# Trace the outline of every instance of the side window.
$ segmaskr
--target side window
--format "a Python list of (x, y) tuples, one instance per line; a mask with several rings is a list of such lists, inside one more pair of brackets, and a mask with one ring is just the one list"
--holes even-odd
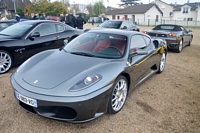
[(142, 36), (143, 35), (135, 35), (133, 36), (132, 36), (131, 40), (131, 44), (130, 49), (132, 49), (139, 48), (137, 49), (143, 48), (147, 46), (145, 41)]
[(150, 45), (151, 39), (149, 37), (143, 35), (143, 37), (148, 47), (149, 43)]
[(56, 29), (55, 24), (51, 23), (44, 23), (46, 24), (42, 24), (37, 27), (32, 33), (37, 32), (41, 33), (40, 34), (40, 36), (48, 35), (51, 34), (56, 33)]
[(57, 32), (65, 31), (64, 30), (64, 26), (59, 24), (55, 25), (57, 26)]
[(131, 27), (135, 26), (132, 24), (134, 23), (128, 22), (130, 27)]
[(184, 33), (188, 33), (186, 29), (184, 27), (180, 27)]
[(124, 21), (122, 24), (121, 28), (124, 28), (126, 26), (128, 29), (130, 27), (128, 23), (129, 22)]

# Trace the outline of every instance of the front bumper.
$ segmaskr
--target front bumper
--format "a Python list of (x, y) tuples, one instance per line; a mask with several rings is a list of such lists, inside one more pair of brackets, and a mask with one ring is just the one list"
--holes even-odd
[[(44, 95), (39, 94), (28, 91), (24, 89), (19, 85), (17, 83), (13, 77), (12, 75), (11, 78), (11, 82), (12, 86), (13, 86), (15, 99), (16, 99), (20, 106), (30, 112), (46, 117), (59, 120), (62, 120), (75, 123), (86, 122), (96, 118), (106, 113), (108, 100), (112, 89), (112, 84), (111, 84), (92, 93), (84, 96), (76, 97), (60, 97)], [(15, 93), (16, 91), (22, 95), (37, 100), (37, 103), (38, 107), (33, 107), (22, 102), (17, 99)]]

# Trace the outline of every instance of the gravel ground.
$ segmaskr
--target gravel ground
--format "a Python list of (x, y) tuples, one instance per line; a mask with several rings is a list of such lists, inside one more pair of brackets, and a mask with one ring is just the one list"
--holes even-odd
[[(165, 70), (162, 74), (156, 74), (144, 82), (133, 91), (129, 95), (124, 108), (118, 113), (114, 115), (110, 115), (106, 114), (97, 119), (87, 123), (78, 124), (74, 124), (66, 122), (53, 120), (29, 113), (20, 107), (16, 102), (13, 96), (12, 88), (10, 82), (10, 76), (12, 72), (16, 70), (16, 68), (14, 68), (6, 74), (0, 75), (0, 133), (27, 133), (37, 133), (35, 132), (48, 133), (52, 132), (57, 133), (65, 132), (68, 133), (103, 133), (112, 132), (116, 133), (143, 132), (182, 132), (199, 133), (200, 131), (200, 52), (200, 29), (193, 29), (194, 39), (190, 47), (185, 47), (181, 53), (177, 53), (169, 52), (167, 58), (167, 62)], [(91, 24), (86, 24), (84, 28), (91, 27)], [(149, 27), (141, 27), (141, 29), (149, 29)]]

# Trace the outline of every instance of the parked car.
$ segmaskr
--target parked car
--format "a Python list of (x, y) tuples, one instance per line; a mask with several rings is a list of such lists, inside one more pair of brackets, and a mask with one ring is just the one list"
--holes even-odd
[(10, 26), (18, 22), (16, 21), (12, 21), (6, 20), (8, 21), (0, 21), (0, 31), (1, 31)]
[(60, 18), (57, 16), (47, 16), (46, 19), (47, 20), (57, 21), (60, 22)]
[(167, 44), (169, 50), (173, 50), (180, 53), (185, 46), (190, 46), (192, 41), (193, 37), (192, 31), (190, 30), (187, 31), (183, 26), (170, 24), (162, 24), (157, 26), (151, 30), (146, 30), (142, 32), (146, 34), (147, 34), (154, 38), (161, 38), (166, 40)]
[(91, 30), (79, 36), (70, 42), (61, 50), (48, 50), (31, 57), (21, 65), (11, 77), (11, 83), (14, 89), (14, 96), (21, 107), (31, 112), (45, 117), (72, 122), (85, 122), (96, 118), (108, 112), (108, 113), (115, 114), (121, 110), (125, 103), (128, 93), (144, 80), (154, 74), (163, 72), (165, 66), (167, 51), (165, 42), (161, 39), (154, 40), (149, 36), (139, 32), (118, 30), (114, 29), (107, 29), (103, 30)]
[[(119, 29), (129, 31), (140, 31), (140, 30), (139, 26), (138, 26), (134, 24), (130, 21), (126, 20), (107, 20), (109, 21), (104, 21), (106, 22), (102, 23), (96, 27), (91, 29), (100, 29), (108, 28)], [(87, 29), (83, 32), (86, 32), (90, 30), (90, 29)]]
[(12, 66), (15, 66), (20, 64), (33, 55), (37, 53), (45, 50), (50, 49), (60, 48), (64, 46), (63, 40), (67, 39), (71, 40), (81, 34), (83, 31), (77, 29), (71, 28), (71, 27), (59, 22), (55, 22), (46, 20), (31, 20), (29, 21), (24, 21), (11, 26), (7, 28), (0, 32), (0, 74), (7, 72)]

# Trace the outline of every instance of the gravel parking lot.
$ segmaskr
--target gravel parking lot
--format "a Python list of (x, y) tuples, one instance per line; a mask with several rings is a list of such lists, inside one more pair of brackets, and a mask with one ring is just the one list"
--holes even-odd
[[(104, 115), (97, 119), (87, 123), (78, 124), (74, 124), (66, 122), (53, 120), (29, 113), (20, 107), (16, 102), (13, 96), (12, 88), (10, 82), (10, 76), (12, 72), (16, 70), (16, 68), (14, 68), (6, 74), (0, 75), (0, 133), (37, 133), (62, 133), (95, 133), (103, 133), (112, 132), (119, 133), (148, 132), (185, 132), (200, 133), (200, 29), (193, 29), (194, 38), (190, 47), (185, 47), (181, 53), (168, 52), (166, 68), (162, 74), (156, 74), (144, 82), (129, 94), (128, 98), (124, 107), (118, 114), (112, 115)], [(91, 24), (86, 24), (84, 28), (91, 27)], [(150, 27), (141, 27), (141, 30), (148, 29)]]

